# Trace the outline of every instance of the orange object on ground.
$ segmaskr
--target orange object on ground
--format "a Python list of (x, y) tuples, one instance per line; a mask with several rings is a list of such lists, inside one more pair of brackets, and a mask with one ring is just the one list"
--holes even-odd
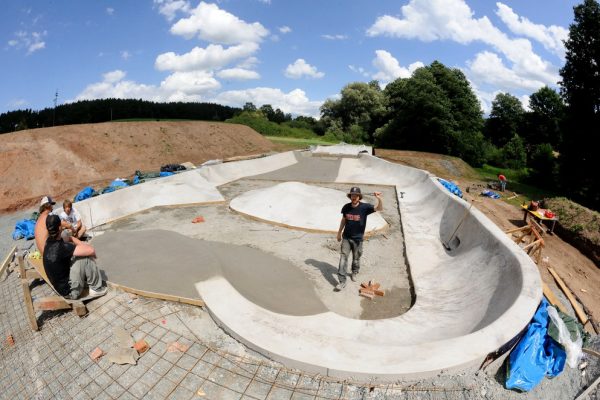
[(375, 296), (384, 296), (385, 292), (382, 290), (380, 290), (380, 284), (372, 281), (371, 279), (370, 281), (361, 283), (361, 287), (359, 290), (359, 295), (365, 297), (372, 299)]
[(104, 354), (103, 350), (98, 347), (97, 346), (90, 354), (90, 358), (94, 361), (98, 361), (98, 359), (102, 357), (105, 353)]
[(188, 350), (189, 346), (182, 344), (178, 342), (173, 342), (167, 347), (167, 351), (170, 352), (185, 352)]
[(13, 336), (10, 333), (7, 337), (6, 341), (9, 346), (13, 346), (15, 344)]
[(137, 354), (142, 354), (146, 352), (150, 348), (148, 343), (144, 340), (142, 339), (134, 344), (134, 349), (139, 353)]
[(198, 223), (205, 222), (204, 218), (201, 216), (199, 216), (195, 218), (192, 221), (192, 223)]

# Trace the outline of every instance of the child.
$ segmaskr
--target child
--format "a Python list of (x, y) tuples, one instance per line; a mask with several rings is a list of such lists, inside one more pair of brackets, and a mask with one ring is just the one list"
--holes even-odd
[(86, 232), (86, 228), (82, 223), (80, 215), (72, 206), (72, 202), (68, 199), (63, 202), (63, 210), (59, 216), (61, 220), (61, 224), (65, 229), (69, 230), (71, 235), (77, 237), (75, 238), (81, 239)]

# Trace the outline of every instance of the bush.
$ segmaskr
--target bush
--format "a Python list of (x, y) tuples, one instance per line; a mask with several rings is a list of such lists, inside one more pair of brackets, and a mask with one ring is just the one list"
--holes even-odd
[(530, 178), (532, 182), (539, 186), (547, 188), (552, 188), (556, 185), (558, 174), (558, 163), (551, 145), (547, 143), (537, 145), (533, 149), (529, 165), (531, 169)]
[(300, 138), (314, 138), (318, 136), (311, 130), (303, 128), (295, 128), (285, 124), (278, 124), (270, 121), (259, 111), (244, 111), (238, 115), (225, 121), (228, 123), (235, 123), (248, 126), (264, 136), (276, 136)]
[(527, 156), (523, 140), (519, 136), (515, 134), (506, 144), (501, 150), (501, 166), (513, 169), (520, 169), (526, 167)]

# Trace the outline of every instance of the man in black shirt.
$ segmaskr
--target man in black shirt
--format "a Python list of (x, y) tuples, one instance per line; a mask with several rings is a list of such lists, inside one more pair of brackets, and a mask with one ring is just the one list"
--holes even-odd
[(96, 252), (92, 246), (74, 237), (70, 237), (70, 242), (65, 242), (61, 237), (62, 226), (59, 216), (51, 214), (46, 219), (46, 227), (48, 231), (48, 237), (44, 248), (43, 259), (44, 268), (51, 283), (60, 294), (73, 300), (78, 299), (86, 283), (89, 287), (89, 297), (98, 297), (107, 294), (107, 288), (102, 286), (102, 279), (98, 268), (94, 260)]
[(383, 207), (380, 191), (373, 194), (377, 199), (376, 207), (369, 203), (361, 203), (362, 197), (360, 188), (356, 187), (352, 187), (347, 195), (352, 201), (344, 205), (341, 211), (342, 217), (337, 235), (337, 240), (342, 241), (340, 263), (339, 262), (338, 276), (339, 282), (335, 289), (339, 291), (346, 286), (346, 276), (349, 274), (347, 269), (349, 253), (352, 252), (352, 270), (350, 274), (352, 281), (355, 281), (360, 269), (360, 258), (362, 254), (362, 246), (368, 215), (376, 211), (381, 211)]

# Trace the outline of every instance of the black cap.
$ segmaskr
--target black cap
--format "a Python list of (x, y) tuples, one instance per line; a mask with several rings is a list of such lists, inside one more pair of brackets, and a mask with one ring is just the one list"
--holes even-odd
[(363, 195), (362, 197), (361, 191), (359, 187), (352, 187), (347, 195), (348, 198), (351, 198), (351, 195), (358, 195), (360, 200), (361, 198), (362, 200)]
[(46, 221), (46, 227), (50, 235), (54, 235), (58, 233), (61, 222), (59, 216), (52, 214), (51, 214), (47, 216)]

